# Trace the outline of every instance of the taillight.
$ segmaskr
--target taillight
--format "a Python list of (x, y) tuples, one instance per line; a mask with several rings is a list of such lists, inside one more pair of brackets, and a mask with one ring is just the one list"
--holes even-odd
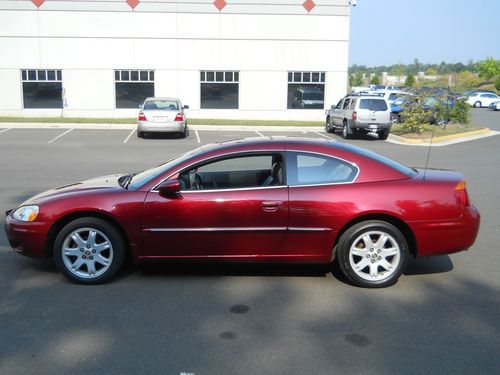
[(184, 121), (184, 118), (182, 113), (178, 113), (176, 116), (174, 121)]
[(455, 187), (455, 195), (457, 202), (463, 205), (464, 206), (470, 206), (470, 203), (468, 195), (466, 188), (466, 181), (462, 179)]
[(353, 118), (352, 118), (355, 122), (357, 119), (357, 113), (355, 110), (353, 113)]
[(142, 110), (139, 114), (138, 121), (147, 121), (147, 119), (143, 111)]

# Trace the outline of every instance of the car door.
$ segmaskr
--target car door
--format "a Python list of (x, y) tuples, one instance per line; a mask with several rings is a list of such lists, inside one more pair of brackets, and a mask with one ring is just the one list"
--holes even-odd
[(300, 253), (303, 258), (319, 262), (330, 261), (334, 240), (345, 218), (355, 207), (352, 201), (352, 183), (360, 172), (355, 164), (327, 155), (308, 152), (287, 151), (287, 182), (289, 186), (289, 224), (284, 246), (289, 253)]
[(200, 163), (180, 172), (178, 176), (182, 189), (175, 197), (164, 197), (154, 190), (148, 194), (144, 205), (143, 224), (144, 257), (171, 257), (175, 258), (212, 257), (241, 259), (270, 256), (278, 249), (284, 238), (287, 226), (288, 214), (288, 189), (284, 181), (284, 159), (281, 152), (266, 152), (262, 153), (234, 155)]
[(341, 126), (342, 124), (342, 119), (343, 119), (342, 115), (344, 99), (341, 99), (337, 104), (333, 110), (331, 115), (332, 121), (332, 123), (336, 126)]

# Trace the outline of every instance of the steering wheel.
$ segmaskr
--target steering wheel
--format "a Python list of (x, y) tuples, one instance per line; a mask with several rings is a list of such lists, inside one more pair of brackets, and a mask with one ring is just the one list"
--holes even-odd
[(195, 178), (195, 186), (197, 190), (201, 190), (203, 189), (203, 185), (201, 177), (198, 173), (196, 173), (194, 174)]

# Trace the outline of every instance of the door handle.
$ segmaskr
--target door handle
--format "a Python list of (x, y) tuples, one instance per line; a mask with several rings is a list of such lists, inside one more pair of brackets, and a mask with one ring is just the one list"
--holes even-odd
[(262, 202), (262, 207), (264, 211), (269, 212), (273, 212), (277, 211), (279, 207), (283, 204), (283, 201), (266, 201)]

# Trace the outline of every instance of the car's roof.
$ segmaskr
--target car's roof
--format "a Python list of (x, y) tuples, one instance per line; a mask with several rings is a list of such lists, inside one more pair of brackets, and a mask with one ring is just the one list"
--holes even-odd
[(155, 100), (172, 101), (181, 101), (177, 98), (171, 97), (149, 97), (145, 99), (146, 101)]

